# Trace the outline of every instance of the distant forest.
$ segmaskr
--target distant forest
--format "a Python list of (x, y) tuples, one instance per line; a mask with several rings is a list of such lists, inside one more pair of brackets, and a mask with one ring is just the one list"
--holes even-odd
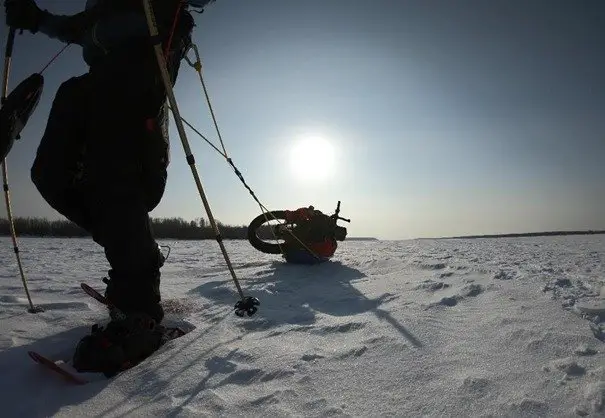
[[(152, 226), (155, 238), (162, 239), (199, 240), (216, 239), (215, 234), (209, 222), (202, 218), (189, 221), (179, 217), (171, 218), (151, 218)], [(51, 220), (45, 218), (27, 217), (17, 217), (13, 219), (17, 236), (70, 238), (77, 237), (89, 237), (89, 233), (67, 219)], [(248, 225), (232, 226), (216, 221), (223, 239), (240, 239), (247, 240), (247, 233)], [(265, 225), (257, 230), (257, 235), (261, 238), (266, 240), (275, 239), (269, 226)], [(0, 218), (0, 236), (10, 236), (10, 225), (7, 219)], [(347, 240), (356, 240), (365, 241), (378, 239), (371, 237), (347, 237)]]
[[(171, 218), (151, 218), (155, 238), (162, 239), (202, 240), (209, 239), (215, 239), (215, 235), (208, 221), (202, 218), (189, 221), (179, 217)], [(18, 236), (48, 237), (87, 237), (91, 235), (67, 219), (53, 220), (42, 218), (16, 217), (14, 221), (16, 231)], [(418, 239), (462, 239), (495, 238), (527, 237), (573, 235), (584, 235), (605, 234), (605, 230), (585, 230), (583, 231), (554, 231), (523, 233), (498, 234), (424, 238)], [(223, 239), (247, 239), (247, 225), (236, 226), (223, 224), (217, 221)], [(10, 226), (8, 220), (0, 218), (0, 236), (10, 236)], [(269, 227), (265, 226), (258, 231), (259, 237), (270, 240), (273, 236)], [(369, 237), (347, 237), (347, 241), (377, 241), (377, 238)]]
[[(192, 240), (215, 239), (215, 234), (208, 221), (202, 218), (190, 221), (177, 217), (173, 218), (152, 218), (152, 226), (155, 237), (159, 239), (177, 239)], [(91, 235), (89, 233), (70, 221), (64, 219), (58, 220), (51, 220), (44, 218), (20, 218), (13, 218), (16, 232), (18, 236), (50, 237), (86, 237)], [(227, 225), (217, 222), (223, 239), (247, 239), (247, 225), (241, 226), (235, 226)], [(7, 219), (0, 219), (0, 236), (10, 236), (10, 225)], [(260, 231), (259, 235), (271, 234), (267, 227)]]
[(580, 230), (578, 231), (552, 231), (542, 232), (520, 233), (497, 234), (485, 235), (479, 235), (457, 236), (452, 237), (434, 238), (437, 239), (466, 239), (489, 238), (533, 237), (550, 236), (582, 235), (586, 235), (605, 234), (605, 230), (586, 230), (582, 231)]

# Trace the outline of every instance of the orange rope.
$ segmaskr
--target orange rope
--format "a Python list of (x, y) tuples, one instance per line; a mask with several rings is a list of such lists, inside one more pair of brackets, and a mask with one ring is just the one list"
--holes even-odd
[(171, 46), (179, 16), (180, 11), (182, 6), (184, 2), (184, 0), (180, 0), (176, 9), (176, 10), (171, 30), (169, 34), (168, 43), (167, 43), (164, 51), (164, 55), (167, 57), (169, 54), (169, 50)]

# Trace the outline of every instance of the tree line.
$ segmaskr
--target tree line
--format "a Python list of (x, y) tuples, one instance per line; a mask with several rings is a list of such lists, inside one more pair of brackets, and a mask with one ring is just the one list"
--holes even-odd
[[(209, 222), (202, 218), (189, 221), (179, 217), (171, 218), (151, 218), (151, 223), (155, 238), (161, 239), (188, 239), (193, 240), (216, 239), (215, 234)], [(13, 219), (16, 232), (18, 236), (50, 237), (89, 237), (89, 233), (72, 222), (66, 219), (50, 220), (46, 218), (28, 217), (18, 217)], [(221, 235), (225, 239), (247, 239), (247, 225), (236, 226), (232, 225), (227, 225), (217, 222)], [(0, 236), (7, 236), (11, 234), (9, 220), (0, 218)], [(267, 235), (267, 227), (262, 227), (259, 236)]]

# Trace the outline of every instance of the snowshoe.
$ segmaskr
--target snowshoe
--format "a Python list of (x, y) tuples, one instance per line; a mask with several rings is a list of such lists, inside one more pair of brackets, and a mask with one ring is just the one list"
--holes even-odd
[(144, 314), (125, 315), (120, 319), (114, 319), (104, 327), (97, 325), (93, 325), (91, 334), (83, 338), (77, 345), (73, 358), (73, 367), (79, 372), (102, 372), (106, 377), (110, 377), (141, 362), (158, 349), (163, 343), (163, 337), (166, 330), (164, 326), (156, 324), (152, 318)]

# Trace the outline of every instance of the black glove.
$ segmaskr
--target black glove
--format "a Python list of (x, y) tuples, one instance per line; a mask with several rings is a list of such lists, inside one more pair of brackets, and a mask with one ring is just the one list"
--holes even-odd
[(28, 30), (33, 33), (37, 32), (44, 14), (42, 10), (37, 6), (34, 0), (4, 0), (6, 20), (7, 26), (17, 29), (21, 29)]

